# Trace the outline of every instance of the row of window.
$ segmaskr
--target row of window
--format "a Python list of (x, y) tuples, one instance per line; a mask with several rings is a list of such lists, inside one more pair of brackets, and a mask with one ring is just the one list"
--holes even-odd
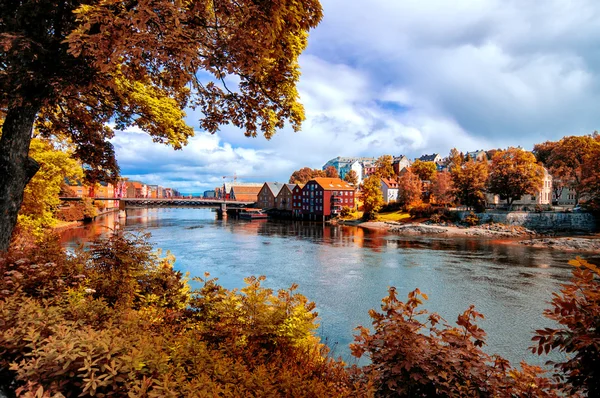
[[(323, 210), (323, 206), (315, 206), (314, 209), (317, 210), (321, 211)], [(307, 211), (309, 210), (309, 206), (302, 206), (302, 209)]]

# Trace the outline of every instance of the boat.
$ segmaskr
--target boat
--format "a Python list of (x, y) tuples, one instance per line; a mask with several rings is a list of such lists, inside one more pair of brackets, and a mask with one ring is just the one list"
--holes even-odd
[(248, 220), (267, 219), (268, 215), (261, 210), (259, 209), (246, 208), (241, 210), (239, 214), (239, 218)]

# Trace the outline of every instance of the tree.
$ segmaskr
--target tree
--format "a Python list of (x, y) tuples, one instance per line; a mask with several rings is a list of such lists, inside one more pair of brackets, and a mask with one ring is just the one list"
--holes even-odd
[(412, 167), (405, 170), (398, 179), (398, 203), (403, 206), (411, 205), (420, 202), (422, 194), (422, 182), (416, 174), (411, 171)]
[(433, 201), (437, 204), (446, 205), (452, 203), (453, 199), (454, 199), (452, 181), (450, 173), (446, 171), (444, 171), (436, 174), (431, 185), (431, 194)]
[(545, 166), (553, 177), (552, 184), (552, 188), (553, 198), (557, 200), (560, 198), (564, 190), (567, 186), (567, 181), (562, 170), (559, 167), (555, 168), (548, 162), (553, 151), (557, 147), (557, 142), (547, 141), (543, 143), (534, 145), (533, 152), (537, 160)]
[(371, 175), (364, 180), (362, 184), (362, 190), (363, 208), (364, 212), (363, 219), (370, 220), (375, 218), (375, 214), (380, 210), (384, 202), (380, 184), (380, 178), (375, 175)]
[(538, 397), (555, 398), (560, 396), (553, 391), (555, 386), (549, 379), (539, 376), (545, 372), (540, 368), (521, 362), (521, 370), (512, 369), (508, 361), (496, 355), (492, 356), (482, 350), (486, 337), (485, 331), (477, 325), (477, 320), (485, 318), (471, 306), (456, 318), (456, 326), (452, 326), (438, 314), (419, 308), (428, 297), (418, 289), (409, 293), (406, 302), (399, 301), (396, 287), (390, 287), (388, 296), (382, 299), (381, 311), (370, 310), (369, 314), (372, 319), (372, 328), (358, 327), (359, 334), (354, 337), (355, 343), (350, 345), (353, 356), (360, 358), (366, 354), (371, 362), (363, 368), (367, 379), (373, 383), (376, 390), (375, 397)]
[(539, 159), (545, 160), (545, 164), (556, 181), (557, 186), (560, 190), (559, 194), (562, 193), (562, 188), (566, 187), (574, 191), (576, 204), (579, 203), (582, 194), (586, 188), (584, 181), (586, 177), (584, 173), (585, 165), (590, 161), (595, 149), (599, 147), (600, 143), (596, 135), (586, 135), (584, 136), (571, 136), (563, 137), (559, 142), (546, 142), (535, 146), (534, 151)]
[(421, 181), (432, 181), (437, 173), (437, 165), (433, 162), (423, 162), (417, 159), (411, 166), (411, 170), (419, 177)]
[(290, 177), (289, 182), (291, 184), (305, 184), (309, 181), (314, 178), (321, 177), (326, 177), (325, 171), (318, 169), (312, 169), (308, 167), (305, 167), (298, 170), (294, 171)]
[(357, 173), (353, 170), (349, 170), (344, 177), (344, 181), (348, 182), (350, 185), (355, 186), (358, 184), (358, 177)]
[(84, 2), (78, 0), (23, 2), (0, 0), (2, 15), (0, 22), (0, 112), (3, 121), (0, 143), (0, 251), (7, 248), (26, 185), (40, 166), (27, 155), (34, 123), (43, 135), (64, 134), (76, 145), (75, 155), (88, 166), (88, 177), (114, 179), (118, 172), (110, 139), (114, 134), (109, 121), (118, 129), (135, 126), (148, 133), (157, 141), (180, 149), (194, 132), (184, 121), (184, 108), (190, 106), (201, 111), (200, 128), (213, 133), (223, 124), (230, 123), (244, 130), (247, 136), (256, 136), (260, 130), (268, 139), (288, 120), (297, 131), (305, 115), (295, 87), (300, 75), (297, 59), (307, 44), (307, 30), (316, 26), (323, 16), (319, 0), (258, 2), (249, 0), (209, 2), (135, 1), (111, 2), (93, 0)]
[(597, 146), (588, 160), (583, 167), (583, 173), (584, 177), (583, 182), (584, 187), (583, 192), (588, 196), (588, 204), (595, 213), (600, 212), (600, 146)]
[(339, 178), (339, 175), (337, 169), (333, 166), (328, 166), (324, 171), (326, 177), (331, 178)]
[(59, 194), (66, 178), (72, 180), (83, 178), (81, 166), (72, 158), (70, 153), (57, 150), (46, 140), (35, 138), (31, 142), (29, 155), (40, 165), (40, 169), (25, 188), (23, 202), (18, 215), (18, 225), (22, 228), (39, 237), (44, 230), (55, 225), (56, 221), (54, 216), (57, 208), (60, 203)]
[(475, 161), (471, 159), (460, 165), (454, 165), (450, 170), (454, 194), (459, 202), (468, 207), (482, 207), (485, 202), (485, 191), (487, 186), (488, 170), (487, 163)]
[(600, 396), (600, 367), (597, 362), (600, 357), (600, 331), (598, 327), (600, 316), (600, 269), (586, 261), (578, 258), (569, 262), (575, 267), (571, 281), (562, 285), (560, 293), (553, 293), (552, 308), (544, 310), (544, 315), (557, 323), (559, 327), (536, 330), (536, 336), (532, 339), (537, 342), (537, 346), (532, 347), (532, 352), (540, 354), (555, 350), (566, 353), (564, 361), (552, 362), (558, 372), (557, 376), (564, 381), (564, 374), (568, 383), (562, 383), (561, 387), (566, 396), (572, 396), (579, 393), (589, 397)]
[(464, 157), (463, 153), (458, 151), (456, 148), (452, 148), (450, 152), (448, 157), (449, 161), (449, 165), (450, 167), (457, 166), (461, 166), (464, 161)]
[(498, 194), (500, 198), (506, 200), (507, 205), (511, 206), (513, 202), (526, 194), (534, 195), (542, 188), (544, 172), (543, 167), (537, 163), (535, 156), (530, 152), (517, 148), (511, 148), (504, 150), (498, 151), (493, 155), (489, 176), (489, 192), (493, 194)]
[(381, 178), (389, 178), (394, 176), (393, 161), (393, 157), (390, 155), (383, 155), (377, 159), (375, 163), (375, 170), (374, 174)]

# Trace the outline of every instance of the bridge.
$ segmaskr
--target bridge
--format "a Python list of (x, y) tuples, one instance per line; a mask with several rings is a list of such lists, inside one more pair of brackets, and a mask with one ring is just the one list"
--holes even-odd
[[(225, 200), (213, 198), (97, 198), (89, 198), (95, 201), (119, 201), (119, 210), (124, 210), (128, 208), (169, 207), (185, 207), (216, 208), (220, 216), (229, 210), (239, 211), (240, 209), (253, 206), (256, 202), (250, 202), (230, 200)], [(59, 197), (63, 201), (82, 201), (81, 197)]]

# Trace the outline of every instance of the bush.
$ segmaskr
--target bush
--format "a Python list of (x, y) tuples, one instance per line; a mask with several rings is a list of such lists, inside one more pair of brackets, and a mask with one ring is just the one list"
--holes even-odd
[(470, 212), (464, 219), (463, 221), (466, 225), (471, 226), (475, 226), (479, 224), (480, 223), (480, 219), (479, 218), (474, 212)]
[(442, 214), (438, 213), (434, 213), (436, 214), (432, 214), (430, 218), (430, 221), (434, 223), (439, 223), (443, 222), (444, 219)]
[(410, 208), (409, 213), (410, 214), (412, 218), (421, 218), (430, 217), (435, 211), (435, 209), (432, 205), (428, 204), (421, 204)]
[(353, 209), (347, 206), (344, 206), (341, 211), (340, 214), (341, 217), (350, 217), (353, 213)]
[(386, 397), (543, 397), (559, 397), (554, 392), (555, 385), (549, 379), (542, 377), (543, 371), (538, 367), (521, 364), (522, 370), (512, 369), (508, 361), (498, 356), (490, 356), (482, 351), (481, 347), (485, 344), (485, 332), (476, 325), (476, 320), (483, 317), (472, 306), (459, 316), (454, 327), (449, 325), (437, 314), (419, 308), (426, 296), (417, 289), (409, 293), (406, 303), (397, 300), (396, 289), (391, 287), (388, 296), (382, 300), (381, 313), (371, 309), (373, 332), (363, 327), (358, 327), (359, 333), (351, 347), (352, 353), (357, 357), (367, 354), (372, 362), (364, 368), (364, 375), (373, 381), (377, 396)]
[(353, 378), (342, 362), (329, 359), (326, 348), (313, 333), (316, 326), (314, 304), (295, 292), (296, 286), (276, 292), (261, 286), (264, 277), (247, 279), (247, 286), (240, 290), (227, 290), (218, 285), (215, 279), (199, 279), (204, 284), (199, 290), (190, 292), (185, 278), (172, 268), (173, 257), (153, 253), (144, 236), (114, 236), (91, 244), (90, 251), (65, 256), (56, 240), (49, 239), (38, 246), (14, 246), (0, 261), (0, 389), (10, 390), (20, 396), (138, 396), (350, 396), (369, 388)]
[(382, 206), (380, 212), (395, 212), (400, 210), (404, 208), (403, 207), (401, 203), (394, 201), (392, 201)]
[(563, 392), (569, 396), (580, 394), (590, 397), (600, 397), (600, 367), (598, 363), (600, 356), (600, 269), (586, 261), (578, 258), (569, 262), (575, 267), (571, 283), (563, 284), (560, 294), (554, 292), (551, 304), (553, 308), (544, 310), (545, 316), (559, 324), (559, 328), (547, 328), (536, 331), (536, 336), (532, 339), (537, 342), (537, 346), (533, 347), (531, 352), (541, 354), (557, 349), (561, 352), (568, 354), (563, 362), (551, 362), (557, 372), (555, 376), (561, 381), (560, 386)]

